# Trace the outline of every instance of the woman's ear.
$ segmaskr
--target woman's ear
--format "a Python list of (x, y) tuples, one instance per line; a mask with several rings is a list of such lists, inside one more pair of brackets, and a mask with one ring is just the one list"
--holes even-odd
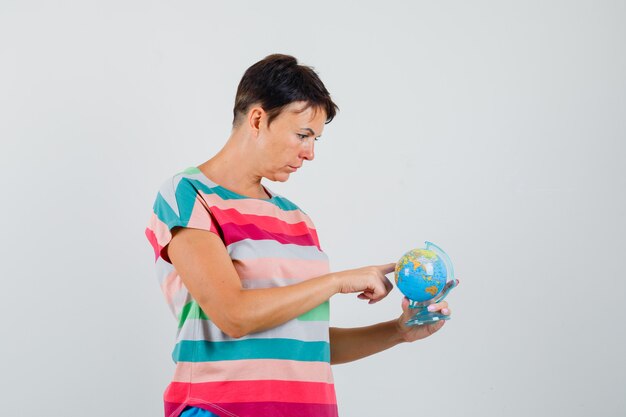
[(253, 106), (248, 113), (248, 122), (250, 128), (254, 133), (257, 137), (262, 124), (266, 117), (265, 111), (259, 106)]

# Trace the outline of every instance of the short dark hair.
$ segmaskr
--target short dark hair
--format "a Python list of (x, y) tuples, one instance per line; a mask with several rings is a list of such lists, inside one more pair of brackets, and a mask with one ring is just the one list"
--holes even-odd
[(330, 123), (336, 114), (338, 107), (332, 100), (328, 91), (312, 67), (300, 65), (295, 57), (282, 54), (272, 54), (257, 62), (247, 69), (238, 85), (233, 113), (233, 127), (237, 126), (252, 104), (258, 103), (268, 114), (268, 124), (281, 113), (284, 108), (292, 102), (301, 101), (308, 102), (302, 111), (312, 106), (316, 109), (323, 109), (326, 114), (326, 124)]

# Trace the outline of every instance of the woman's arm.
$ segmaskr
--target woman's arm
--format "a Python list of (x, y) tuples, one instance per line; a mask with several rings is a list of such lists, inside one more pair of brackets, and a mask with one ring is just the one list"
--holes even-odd
[(401, 336), (397, 328), (396, 320), (393, 320), (365, 327), (357, 328), (330, 328), (330, 333), (331, 365), (340, 364), (357, 360), (385, 350), (394, 346), (404, 341)]
[(230, 336), (235, 338), (274, 327), (293, 319), (315, 308), (337, 293), (360, 292), (360, 297), (375, 302), (385, 297), (392, 287), (384, 274), (393, 271), (394, 264), (369, 267), (329, 274), (307, 280), (297, 284), (281, 287), (262, 289), (244, 289), (235, 268), (221, 239), (213, 233), (203, 230), (187, 228), (173, 229), (173, 237), (166, 250), (171, 261), (186, 287), (208, 317), (223, 331)]
[[(408, 308), (409, 302), (405, 297), (402, 303), (403, 313), (398, 319), (359, 328), (330, 328), (331, 365), (342, 364), (360, 359), (382, 351), (404, 342), (412, 342), (429, 336), (436, 332), (444, 325), (445, 321), (441, 321), (433, 324), (421, 326), (408, 326), (404, 324), (414, 313)], [(450, 314), (447, 301), (434, 304), (433, 311), (440, 311), (444, 314)]]

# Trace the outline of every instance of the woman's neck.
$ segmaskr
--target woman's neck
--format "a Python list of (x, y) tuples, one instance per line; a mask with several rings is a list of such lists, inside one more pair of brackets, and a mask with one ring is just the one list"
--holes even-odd
[(243, 151), (243, 147), (239, 147), (235, 145), (234, 141), (229, 140), (222, 150), (213, 157), (200, 165), (198, 167), (209, 179), (217, 184), (238, 194), (254, 198), (260, 198), (262, 199), (271, 198), (262, 186), (261, 181), (262, 177), (254, 172), (249, 152), (246, 155)]

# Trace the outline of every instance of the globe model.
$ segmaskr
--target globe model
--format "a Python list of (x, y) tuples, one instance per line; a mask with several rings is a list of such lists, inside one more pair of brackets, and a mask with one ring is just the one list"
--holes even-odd
[(429, 249), (418, 248), (409, 251), (402, 256), (396, 264), (395, 273), (395, 281), (398, 288), (409, 300), (416, 302), (421, 302), (429, 300), (433, 298), (439, 294), (445, 286), (448, 276), (446, 264), (440, 255), (434, 251)]

